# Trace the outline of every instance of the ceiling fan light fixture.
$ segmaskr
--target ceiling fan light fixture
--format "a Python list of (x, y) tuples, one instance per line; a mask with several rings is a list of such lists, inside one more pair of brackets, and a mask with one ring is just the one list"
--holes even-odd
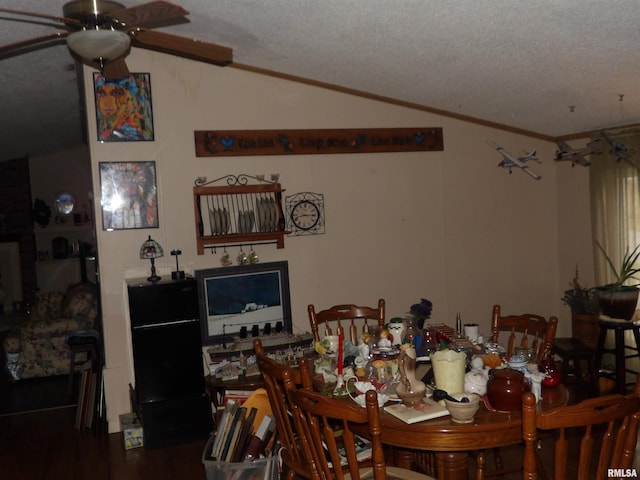
[(83, 30), (72, 33), (67, 37), (67, 44), (70, 49), (84, 60), (88, 62), (99, 62), (101, 63), (111, 61), (119, 57), (129, 49), (131, 41), (129, 35), (123, 32), (114, 30), (107, 30), (94, 29), (90, 30)]

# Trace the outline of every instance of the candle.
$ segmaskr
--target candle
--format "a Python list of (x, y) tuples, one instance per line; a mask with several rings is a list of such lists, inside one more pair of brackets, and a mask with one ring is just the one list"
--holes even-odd
[(338, 352), (337, 367), (337, 371), (338, 375), (342, 375), (343, 371), (343, 341), (344, 337), (342, 332), (339, 332), (338, 339)]

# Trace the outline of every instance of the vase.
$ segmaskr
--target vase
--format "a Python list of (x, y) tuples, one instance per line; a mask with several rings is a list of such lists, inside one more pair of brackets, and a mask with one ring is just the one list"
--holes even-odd
[(410, 315), (404, 318), (405, 326), (405, 335), (403, 343), (408, 344), (415, 348), (417, 357), (425, 356), (424, 343), (424, 332), (419, 319), (412, 315)]
[(556, 362), (553, 359), (549, 358), (542, 361), (539, 366), (539, 371), (547, 375), (542, 380), (542, 385), (548, 387), (553, 387), (558, 386), (561, 382), (561, 371)]
[(416, 350), (412, 347), (407, 347), (402, 350), (398, 358), (398, 364), (400, 376), (400, 381), (396, 387), (396, 393), (403, 403), (408, 407), (412, 407), (421, 402), (426, 393), (426, 386), (421, 380), (417, 379), (415, 374), (416, 360)]

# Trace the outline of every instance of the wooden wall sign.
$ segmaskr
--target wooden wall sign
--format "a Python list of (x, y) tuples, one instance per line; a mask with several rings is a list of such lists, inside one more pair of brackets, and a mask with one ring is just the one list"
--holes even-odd
[(379, 129), (329, 129), (307, 130), (238, 130), (216, 131), (195, 131), (196, 157), (227, 156), (277, 155), (290, 154), (299, 155), (322, 154), (430, 151), (443, 151), (442, 128), (381, 128)]

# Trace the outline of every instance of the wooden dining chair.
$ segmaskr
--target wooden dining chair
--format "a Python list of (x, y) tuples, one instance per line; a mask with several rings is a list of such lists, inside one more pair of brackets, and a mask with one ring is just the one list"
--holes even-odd
[[(626, 396), (617, 394), (591, 398), (574, 405), (560, 407), (551, 411), (537, 412), (535, 396), (529, 392), (522, 395), (522, 429), (525, 446), (523, 461), (523, 479), (530, 480), (541, 478), (552, 478), (557, 479), (575, 478), (579, 480), (590, 478), (611, 478), (607, 469), (627, 469), (633, 466), (635, 449), (637, 441), (640, 418), (640, 376), (638, 376), (633, 393)], [(553, 432), (555, 437), (553, 449), (553, 477), (549, 476), (538, 456), (539, 441), (540, 433), (549, 431)]]
[[(365, 409), (353, 403), (331, 398), (309, 389), (302, 388), (295, 390), (289, 389), (288, 392), (295, 408), (293, 412), (297, 417), (304, 451), (313, 480), (363, 480), (373, 477), (374, 480), (385, 480), (389, 478), (401, 480), (428, 480), (433, 478), (420, 473), (405, 469), (386, 465), (383, 445), (380, 438), (381, 432), (380, 414), (376, 392), (371, 390), (366, 393)], [(370, 451), (362, 448), (357, 436), (352, 430), (351, 424), (362, 424), (367, 426)], [(363, 465), (363, 451), (367, 454), (369, 462)], [(341, 464), (344, 468), (333, 468)], [(287, 372), (285, 376), (285, 384), (287, 376), (291, 374)]]
[(277, 362), (273, 359), (268, 357), (259, 338), (252, 341), (259, 369), (263, 376), (265, 387), (276, 422), (276, 432), (283, 447), (281, 456), (286, 467), (283, 478), (292, 480), (297, 476), (309, 479), (311, 478), (306, 459), (303, 455), (297, 432), (291, 417), (291, 406), (285, 393), (284, 380), (284, 374), (287, 373), (290, 383), (297, 388), (312, 388), (312, 375), (309, 364), (306, 358), (299, 359), (297, 367), (288, 366)]
[[(537, 362), (547, 359), (551, 354), (557, 328), (558, 320), (554, 315), (547, 320), (543, 316), (532, 314), (510, 315), (502, 316), (500, 305), (495, 304), (492, 313), (491, 342), (498, 343), (506, 348), (507, 359), (513, 354), (516, 347), (528, 348), (533, 351)], [(500, 476), (516, 471), (512, 469), (505, 469), (500, 449), (496, 447), (493, 451), (495, 470), (489, 471), (486, 467), (484, 450), (476, 455), (479, 471), (487, 472), (477, 476), (481, 478)]]
[[(512, 355), (516, 347), (528, 348), (532, 349), (538, 362), (545, 359), (550, 355), (557, 328), (558, 320), (555, 316), (551, 316), (548, 320), (541, 316), (532, 314), (512, 315), (502, 316), (500, 305), (494, 305), (492, 317), (492, 332), (491, 341), (505, 346), (507, 351), (507, 358)], [(504, 332), (504, 336), (500, 337), (500, 332)]]
[[(384, 299), (379, 299), (377, 308), (362, 306), (358, 306), (351, 304), (337, 305), (327, 309), (317, 312), (313, 304), (308, 305), (308, 311), (311, 330), (314, 337), (314, 341), (320, 341), (324, 336), (331, 335), (338, 335), (342, 329), (343, 335), (346, 335), (345, 326), (348, 330), (349, 337), (353, 345), (357, 345), (358, 335), (358, 326), (363, 330), (368, 329), (382, 329), (385, 324), (385, 303)], [(369, 321), (375, 322), (375, 325), (369, 325)], [(323, 327), (322, 336), (320, 330), (321, 325)]]

